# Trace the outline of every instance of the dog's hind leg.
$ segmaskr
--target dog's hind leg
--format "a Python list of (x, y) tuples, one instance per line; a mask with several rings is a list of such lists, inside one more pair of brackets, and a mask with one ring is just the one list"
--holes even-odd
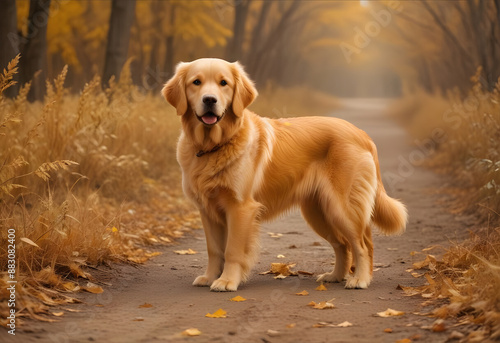
[(341, 237), (339, 235), (335, 228), (327, 219), (323, 212), (319, 199), (315, 196), (304, 201), (301, 207), (301, 211), (304, 218), (315, 232), (330, 243), (335, 252), (336, 261), (334, 271), (322, 274), (317, 279), (318, 282), (342, 282), (347, 276), (351, 267), (352, 259), (352, 255), (348, 243)]

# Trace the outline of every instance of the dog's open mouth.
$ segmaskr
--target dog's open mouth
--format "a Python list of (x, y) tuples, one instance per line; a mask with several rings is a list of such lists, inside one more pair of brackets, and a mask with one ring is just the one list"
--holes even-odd
[(197, 118), (201, 121), (201, 122), (207, 125), (213, 125), (217, 123), (222, 117), (217, 116), (215, 113), (211, 112), (207, 112), (202, 116)]

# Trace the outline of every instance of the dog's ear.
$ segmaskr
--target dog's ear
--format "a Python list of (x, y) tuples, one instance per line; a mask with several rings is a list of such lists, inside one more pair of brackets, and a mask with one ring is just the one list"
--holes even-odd
[(176, 71), (174, 75), (164, 86), (161, 92), (162, 94), (169, 103), (176, 108), (178, 116), (180, 116), (186, 113), (187, 109), (187, 100), (185, 90), (185, 78), (188, 68), (189, 63), (180, 62), (176, 67)]
[(234, 113), (237, 117), (241, 117), (245, 108), (249, 106), (254, 100), (257, 97), (258, 93), (253, 83), (248, 76), (239, 62), (232, 63), (233, 74), (235, 82), (234, 95), (233, 94), (232, 108)]

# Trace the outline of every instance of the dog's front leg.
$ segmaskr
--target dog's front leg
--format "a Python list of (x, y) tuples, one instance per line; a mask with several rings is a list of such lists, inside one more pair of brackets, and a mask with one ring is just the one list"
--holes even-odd
[(226, 244), (227, 230), (225, 225), (217, 222), (210, 218), (204, 213), (200, 211), (203, 227), (205, 232), (208, 256), (208, 265), (205, 274), (199, 276), (194, 280), (193, 285), (198, 286), (211, 286), (214, 280), (215, 280), (221, 275), (224, 262), (224, 252)]
[(236, 291), (240, 283), (246, 280), (248, 274), (256, 259), (257, 255), (257, 242), (259, 230), (257, 216), (261, 205), (254, 201), (246, 201), (246, 202), (231, 205), (227, 211), (227, 222), (228, 234), (224, 258), (225, 260), (222, 275), (211, 284), (211, 291)]

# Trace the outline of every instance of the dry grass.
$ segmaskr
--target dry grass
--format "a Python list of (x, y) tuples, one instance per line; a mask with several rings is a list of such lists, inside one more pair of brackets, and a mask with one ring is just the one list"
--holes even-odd
[[(8, 233), (15, 231), (16, 259), (16, 316), (51, 321), (50, 306), (70, 302), (79, 302), (71, 294), (79, 291), (102, 292), (98, 279), (93, 278), (92, 271), (100, 265), (115, 261), (140, 264), (157, 255), (154, 245), (170, 243), (189, 229), (202, 227), (198, 215), (182, 194), (179, 168), (175, 159), (175, 147), (180, 128), (180, 121), (172, 107), (158, 94), (144, 94), (132, 84), (128, 64), (124, 68), (119, 82), (112, 82), (109, 89), (103, 90), (98, 76), (87, 84), (79, 95), (70, 94), (64, 87), (67, 68), (52, 82), (47, 82), (48, 92), (43, 103), (28, 103), (26, 97), (30, 85), (24, 87), (14, 101), (1, 96), (2, 92), (12, 84), (12, 77), (17, 71), (17, 57), (0, 77), (0, 324), (6, 325), (8, 291), (7, 287)], [(328, 112), (336, 103), (330, 97), (302, 89), (287, 90), (276, 88), (271, 92), (263, 91), (255, 107), (259, 114), (273, 116), (289, 116), (287, 109), (299, 114), (320, 114)]]
[[(76, 300), (64, 293), (88, 289), (87, 281), (93, 279), (89, 268), (110, 261), (126, 261), (140, 264), (155, 255), (151, 244), (171, 241), (186, 229), (200, 226), (197, 216), (183, 200), (180, 189), (180, 177), (175, 159), (175, 144), (180, 128), (175, 113), (160, 96), (142, 93), (132, 85), (126, 66), (119, 82), (115, 82), (104, 92), (97, 77), (87, 85), (79, 96), (70, 95), (64, 87), (66, 67), (54, 82), (48, 84), (48, 93), (44, 103), (31, 104), (26, 101), (27, 85), (15, 100), (0, 98), (0, 242), (0, 263), (4, 286), (7, 279), (8, 231), (15, 231), (17, 296), (17, 315), (50, 320), (38, 314), (48, 313), (48, 305)], [(17, 70), (15, 59), (4, 72), (0, 81), (0, 90), (5, 90), (11, 83), (12, 76)], [(0, 299), (1, 324), (6, 324), (7, 298), (6, 287), (1, 286)]]
[(452, 92), (446, 96), (426, 94), (422, 92), (401, 100), (392, 110), (392, 115), (396, 117), (404, 124), (415, 139), (421, 141), (426, 140), (433, 149), (428, 150), (426, 164), (437, 171), (448, 175), (452, 183), (450, 191), (455, 198), (453, 211), (475, 214), (485, 229), (475, 231), (467, 241), (452, 245), (440, 261), (429, 255), (425, 262), (414, 265), (418, 269), (424, 267), (430, 270), (426, 277), (429, 284), (417, 289), (404, 288), (408, 293), (417, 292), (435, 300), (446, 298), (449, 303), (434, 311), (433, 315), (443, 318), (450, 317), (459, 317), (462, 322), (483, 325), (482, 330), (471, 332), (467, 339), (471, 341), (484, 341), (487, 337), (500, 339), (500, 173), (500, 80), (494, 92), (486, 92), (479, 83), (480, 69), (472, 79), (474, 84), (469, 94), (463, 98)]

